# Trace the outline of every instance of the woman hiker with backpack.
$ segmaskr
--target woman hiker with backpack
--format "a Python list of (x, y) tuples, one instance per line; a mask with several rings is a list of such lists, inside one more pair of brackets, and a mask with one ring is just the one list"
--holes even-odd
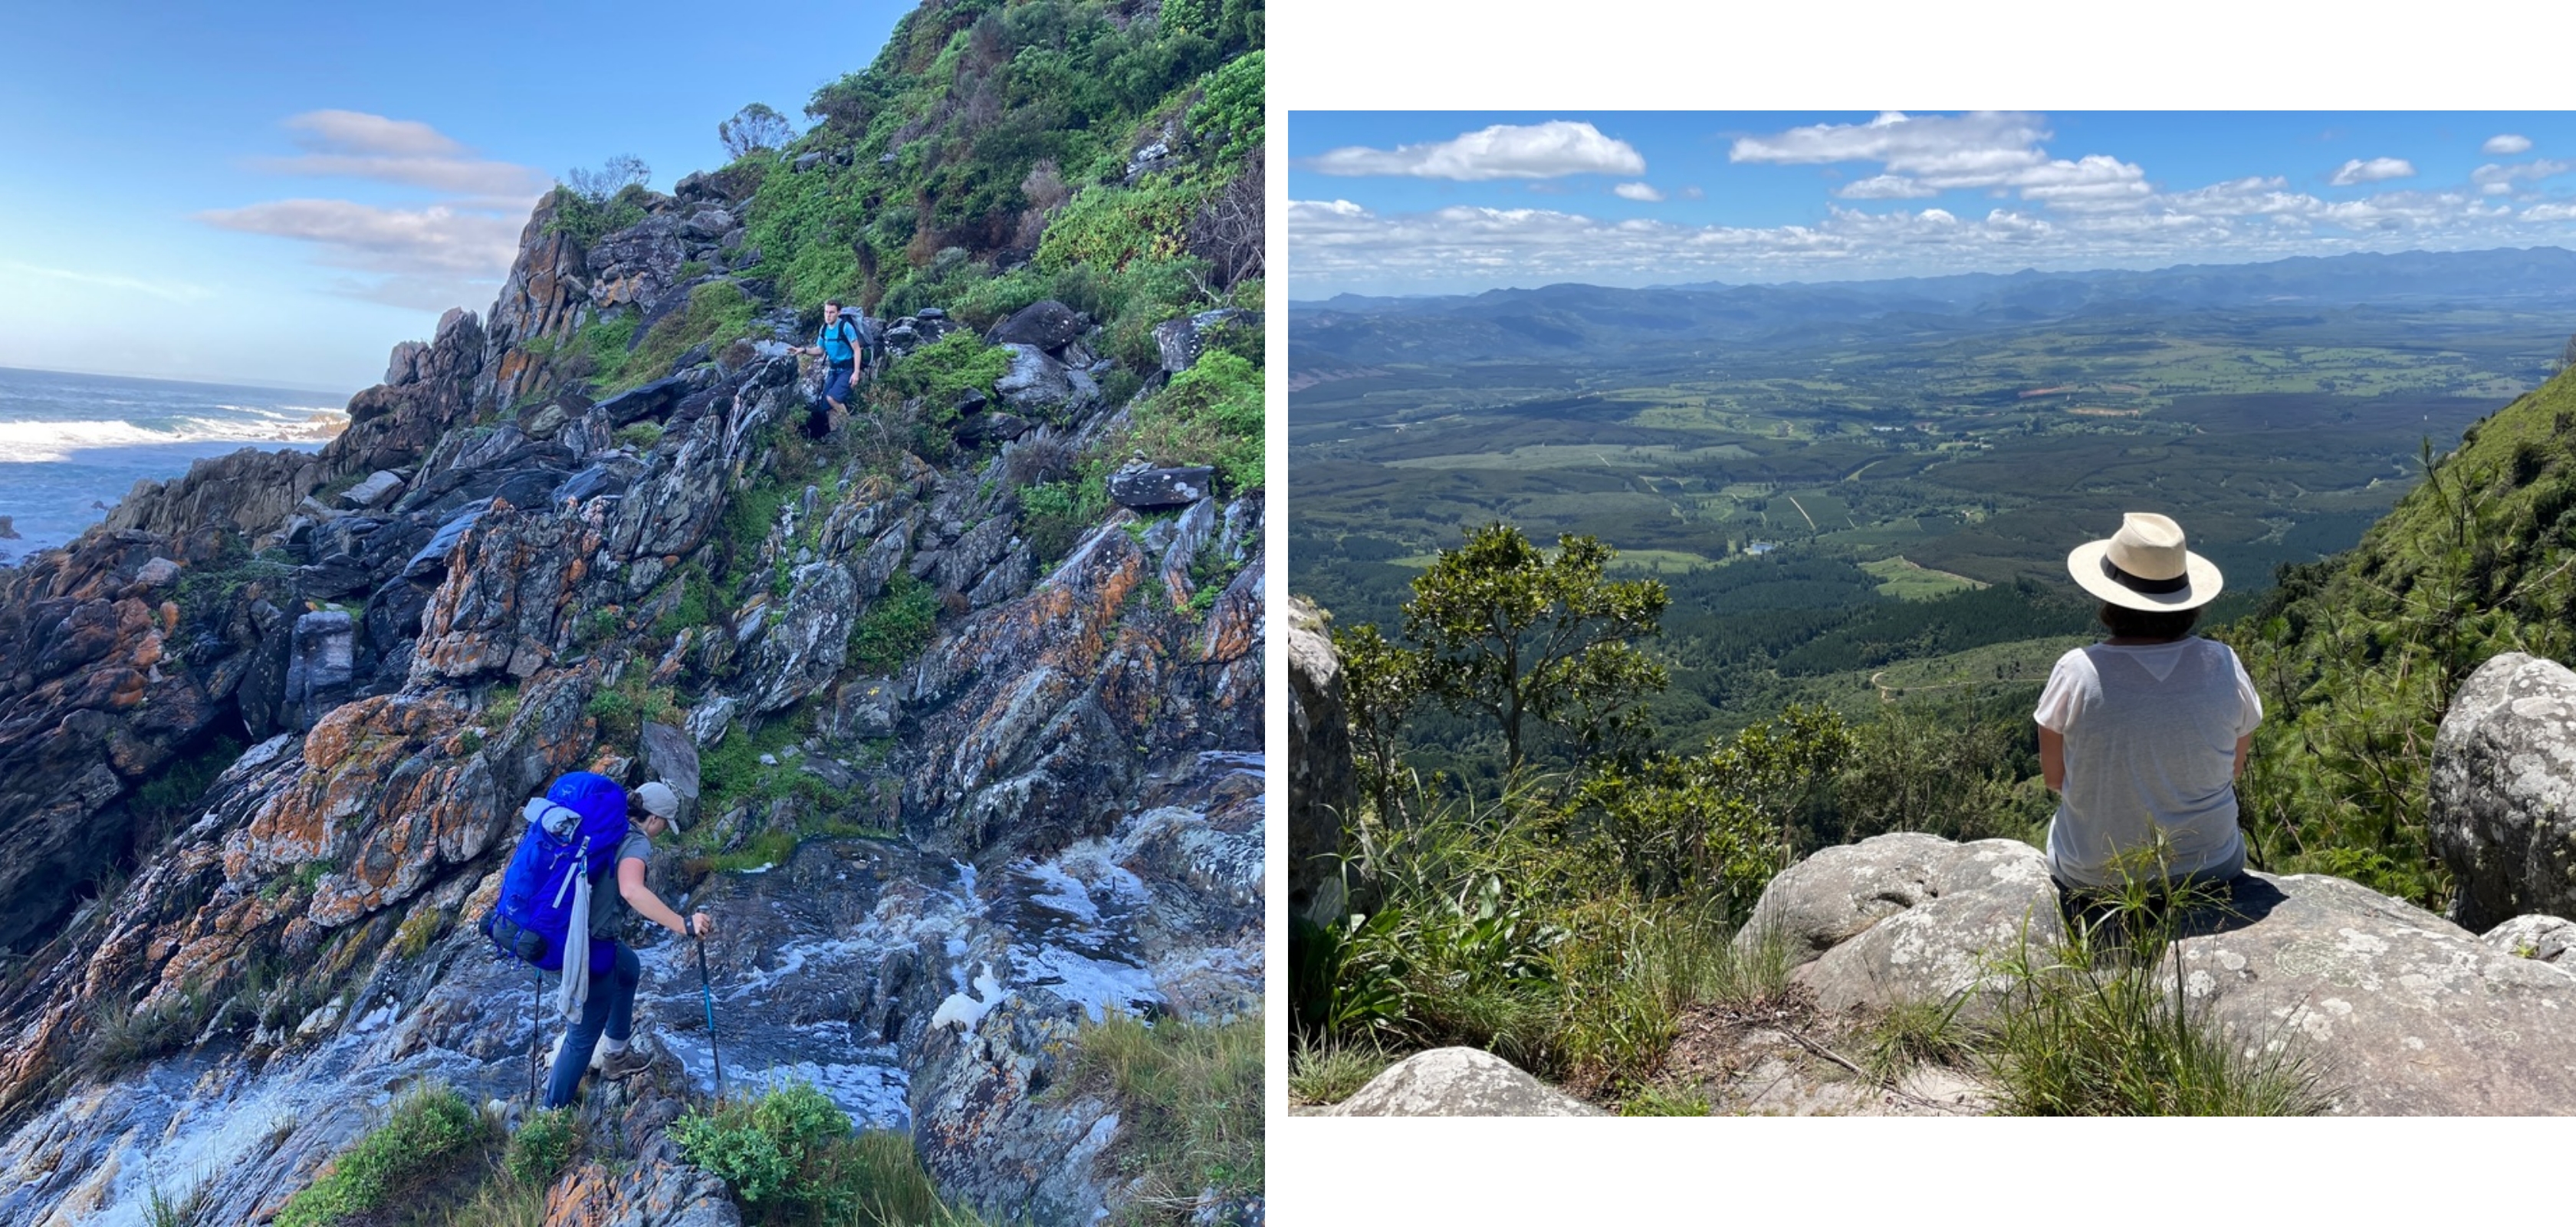
[[(650, 1056), (631, 1044), (633, 999), (641, 978), (636, 953), (614, 937), (627, 908), (680, 935), (702, 937), (712, 931), (711, 918), (701, 911), (684, 920), (644, 882), (653, 839), (667, 831), (678, 804), (674, 791), (657, 780), (628, 793), (612, 781), (589, 772), (567, 774), (525, 808), (530, 827), (504, 876), (502, 892), (484, 929), (502, 953), (559, 973), (557, 1000), (565, 1015), (578, 1017), (557, 1048), (543, 1106), (558, 1107), (571, 1103), (584, 1070), (595, 1062), (605, 1078), (625, 1078), (649, 1066)], [(613, 874), (617, 889), (596, 907), (592, 905), (593, 884), (605, 884)], [(585, 959), (564, 959), (575, 933), (582, 935)]]

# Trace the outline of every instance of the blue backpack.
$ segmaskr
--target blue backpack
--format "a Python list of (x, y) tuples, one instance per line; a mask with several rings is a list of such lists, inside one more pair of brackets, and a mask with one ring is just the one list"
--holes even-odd
[[(542, 798), (532, 799), (522, 811), (529, 825), (503, 876), (499, 896), (482, 929), (500, 955), (562, 973), (559, 1000), (567, 1014), (577, 1015), (586, 995), (591, 888), (609, 872), (628, 828), (626, 790), (602, 775), (578, 771), (560, 777)], [(584, 957), (565, 957), (578, 948)]]

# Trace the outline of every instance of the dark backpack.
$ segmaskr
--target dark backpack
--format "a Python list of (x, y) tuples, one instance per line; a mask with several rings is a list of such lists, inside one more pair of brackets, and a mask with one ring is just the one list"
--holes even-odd
[(532, 799), (522, 811), (529, 824), (506, 870), (495, 905), (482, 927), (498, 953), (548, 970), (565, 971), (565, 952), (588, 943), (588, 897), (595, 884), (603, 884), (628, 829), (625, 789), (605, 777), (586, 771), (561, 776), (542, 798)]

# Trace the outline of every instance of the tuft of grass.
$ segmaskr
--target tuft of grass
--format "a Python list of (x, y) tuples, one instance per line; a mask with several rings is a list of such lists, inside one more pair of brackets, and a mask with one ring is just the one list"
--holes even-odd
[(1703, 1089), (1689, 1089), (1646, 1088), (1621, 1103), (1619, 1115), (1635, 1117), (1652, 1116), (1712, 1116), (1711, 1101)]
[(1335, 1104), (1347, 1099), (1396, 1062), (1397, 1058), (1374, 1045), (1326, 1043), (1311, 1044), (1299, 1043), (1292, 1048), (1288, 1089), (1294, 1102), (1313, 1104)]
[(319, 1180), (292, 1196), (274, 1220), (275, 1227), (319, 1227), (348, 1220), (386, 1206), (408, 1188), (435, 1178), (460, 1154), (476, 1151), (487, 1134), (483, 1119), (453, 1090), (443, 1086), (426, 1086), (397, 1100), (386, 1123), (361, 1138), (353, 1147), (333, 1160)]
[(144, 1009), (127, 1010), (105, 1005), (91, 1013), (87, 1061), (93, 1074), (102, 1078), (175, 1052), (189, 1044), (203, 1029), (219, 1003), (192, 980), (182, 985), (180, 992)]
[(157, 1181), (148, 1189), (144, 1220), (147, 1227), (196, 1227), (210, 1204), (213, 1184), (210, 1174), (190, 1182), (185, 1192), (174, 1196), (167, 1193)]
[(1912, 1002), (1896, 1004), (1874, 1019), (1864, 1034), (1860, 1064), (1882, 1083), (1893, 1083), (1921, 1064), (1961, 1065), (1970, 1062), (1978, 1046), (1980, 1035), (1959, 1017), (1965, 995), (1943, 1002)]
[(2036, 1115), (2312, 1115), (2323, 1111), (2331, 1098), (2316, 1067), (2288, 1033), (2249, 1046), (2249, 1037), (2234, 1035), (2187, 998), (2178, 960), (2173, 957), (2174, 916), (2188, 904), (2150, 910), (2134, 897), (2115, 904), (2110, 925), (2077, 928), (2063, 944), (2035, 946), (2025, 941), (1997, 959), (1996, 968), (2006, 983), (1980, 1063), (1997, 1092), (1999, 1113)]
[(1258, 1014), (1212, 1025), (1169, 1017), (1150, 1025), (1129, 1015), (1111, 1015), (1098, 1025), (1084, 1025), (1076, 1039), (1066, 1086), (1104, 1091), (1117, 1102), (1130, 1140), (1124, 1161), (1134, 1180), (1134, 1195), (1118, 1221), (1130, 1223), (1185, 1223), (1202, 1193), (1213, 1188), (1221, 1197), (1259, 1192), (1263, 1184), (1263, 1025)]

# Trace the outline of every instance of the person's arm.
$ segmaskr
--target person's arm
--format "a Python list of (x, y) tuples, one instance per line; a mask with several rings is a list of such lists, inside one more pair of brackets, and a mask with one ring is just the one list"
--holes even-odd
[(2038, 730), (2039, 754), (2044, 784), (2051, 790), (2062, 793), (2066, 772), (2064, 757), (2064, 739), (2063, 734), (2041, 725)]
[(641, 859), (630, 857), (620, 861), (617, 870), (620, 893), (629, 906), (648, 919), (675, 933), (685, 936), (692, 935), (692, 926), (697, 934), (704, 934), (712, 927), (706, 913), (697, 913), (686, 923), (645, 884), (645, 862)]
[(2231, 779), (2241, 778), (2250, 754), (2251, 733), (2238, 738), (2236, 745)]

